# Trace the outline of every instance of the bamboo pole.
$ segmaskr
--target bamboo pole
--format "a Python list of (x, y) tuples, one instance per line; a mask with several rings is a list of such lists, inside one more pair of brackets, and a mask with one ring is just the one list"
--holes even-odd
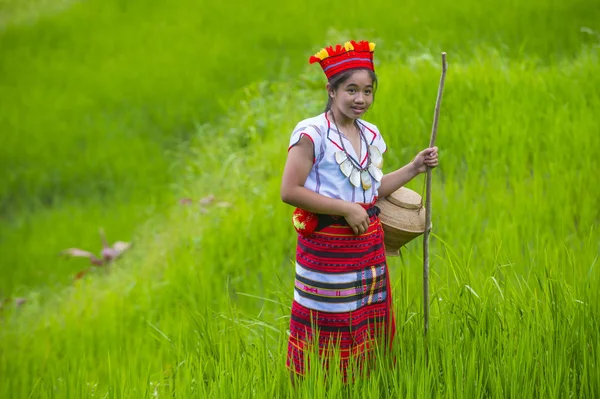
[[(424, 234), (423, 250), (424, 254), (423, 279), (424, 301), (424, 337), (427, 337), (429, 325), (429, 264), (430, 260), (429, 255), (429, 238), (431, 230), (431, 185), (432, 177), (431, 168), (428, 167), (426, 174), (426, 205), (425, 209), (426, 215), (426, 228)], [(429, 147), (434, 147), (436, 138), (440, 107), (441, 103), (447, 66), (446, 59), (446, 53), (442, 51), (442, 72), (438, 89), (431, 136), (430, 140)], [(427, 357), (427, 345), (425, 351)]]

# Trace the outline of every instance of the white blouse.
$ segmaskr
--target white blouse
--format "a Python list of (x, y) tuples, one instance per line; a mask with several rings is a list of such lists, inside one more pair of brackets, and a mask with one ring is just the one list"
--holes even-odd
[[(298, 123), (291, 136), (288, 151), (299, 142), (302, 136), (307, 136), (314, 144), (314, 155), (313, 166), (304, 185), (308, 189), (328, 197), (354, 202), (365, 203), (372, 203), (377, 196), (380, 183), (371, 177), (372, 183), (370, 188), (365, 191), (362, 187), (355, 187), (343, 173), (333, 154), (345, 148), (349, 156), (358, 161), (358, 157), (350, 141), (336, 127), (327, 116), (325, 112), (317, 116), (306, 119)], [(367, 157), (367, 146), (372, 145), (377, 147), (383, 155), (387, 147), (377, 127), (371, 123), (358, 119), (358, 124), (367, 142), (361, 137), (361, 153), (364, 157), (359, 162), (362, 167), (366, 167)]]

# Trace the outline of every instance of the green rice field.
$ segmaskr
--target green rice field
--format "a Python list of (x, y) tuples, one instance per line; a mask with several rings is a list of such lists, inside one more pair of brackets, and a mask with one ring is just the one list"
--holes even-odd
[[(296, 2), (88, 0), (84, 1), (0, 0), (0, 398), (560, 398), (600, 398), (600, 123), (600, 3), (591, 0), (417, 1), (394, 2), (375, 0), (361, 6), (335, 0)], [(397, 333), (392, 350), (380, 355), (370, 375), (343, 385), (337, 370), (314, 368), (293, 386), (285, 363), (294, 274), (295, 234), (291, 221), (292, 208), (280, 201), (279, 189), (290, 133), (299, 120), (321, 113), (326, 103), (325, 78), (318, 65), (308, 65), (308, 57), (325, 46), (353, 39), (373, 41), (379, 85), (375, 103), (365, 118), (378, 126), (388, 144), (384, 172), (401, 167), (429, 142), (443, 50), (448, 53), (448, 68), (436, 144), (440, 150), (440, 166), (433, 171), (433, 234), (431, 244), (430, 314), (428, 339), (423, 338), (422, 239), (415, 239), (402, 250), (402, 257), (389, 257)], [(108, 267), (91, 267), (88, 259), (63, 257), (60, 252), (74, 246), (100, 254), (102, 228), (109, 242), (126, 241), (132, 247)], [(419, 176), (407, 186), (422, 194), (424, 176)]]

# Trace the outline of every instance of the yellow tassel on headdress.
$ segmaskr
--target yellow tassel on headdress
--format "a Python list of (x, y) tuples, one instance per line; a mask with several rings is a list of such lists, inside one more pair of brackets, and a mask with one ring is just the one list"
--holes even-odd
[(315, 57), (320, 58), (318, 59), (322, 60), (328, 57), (329, 55), (326, 49), (324, 48), (319, 51), (319, 52), (315, 54)]
[(322, 49), (314, 55), (309, 58), (310, 64), (320, 62), (330, 57), (336, 56), (355, 51), (358, 52), (369, 52), (373, 53), (375, 48), (375, 43), (371, 43), (367, 41), (349, 41), (345, 42), (343, 46), (339, 44), (335, 45), (335, 47), (331, 46)]

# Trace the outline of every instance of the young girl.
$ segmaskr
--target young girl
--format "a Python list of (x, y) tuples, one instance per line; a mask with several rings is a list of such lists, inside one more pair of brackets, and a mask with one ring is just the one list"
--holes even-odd
[(310, 63), (319, 62), (327, 78), (328, 101), (324, 113), (299, 122), (292, 133), (281, 185), (281, 199), (296, 208), (293, 219), (298, 235), (294, 300), (292, 306), (287, 364), (292, 372), (303, 375), (308, 365), (306, 358), (315, 344), (325, 365), (335, 347), (339, 354), (344, 377), (352, 359), (361, 365), (373, 349), (391, 344), (395, 330), (391, 304), (391, 291), (386, 261), (382, 229), (375, 204), (378, 197), (386, 197), (427, 169), (438, 165), (437, 147), (424, 149), (406, 166), (385, 175), (381, 171), (386, 145), (376, 126), (360, 118), (373, 103), (377, 82), (373, 62), (374, 43), (350, 41), (344, 44), (326, 48), (310, 58)]

